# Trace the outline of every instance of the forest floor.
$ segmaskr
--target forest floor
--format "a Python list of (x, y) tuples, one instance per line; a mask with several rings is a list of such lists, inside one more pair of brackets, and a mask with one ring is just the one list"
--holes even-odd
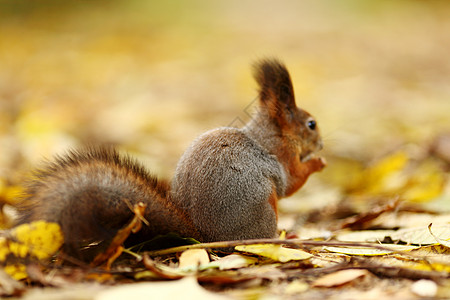
[[(443, 1), (331, 1), (284, 1), (278, 2), (246, 0), (216, 1), (98, 1), (91, 3), (68, 1), (63, 6), (57, 1), (46, 0), (30, 3), (26, 1), (1, 1), (0, 20), (0, 201), (2, 209), (0, 224), (4, 231), (0, 246), (0, 295), (25, 299), (121, 299), (199, 298), (386, 299), (450, 298), (450, 59), (450, 3)], [(251, 65), (256, 60), (275, 56), (284, 61), (291, 73), (298, 105), (314, 115), (320, 127), (325, 145), (322, 154), (329, 164), (320, 174), (314, 174), (303, 189), (291, 197), (280, 201), (280, 239), (261, 242), (264, 246), (240, 242), (232, 256), (219, 252), (222, 245), (195, 245), (193, 250), (176, 249), (168, 253), (123, 253), (107, 272), (104, 267), (68, 266), (34, 262), (18, 263), (5, 260), (8, 238), (19, 235), (11, 226), (15, 216), (14, 205), (24, 181), (41, 160), (87, 143), (111, 144), (135, 156), (158, 176), (170, 178), (183, 151), (197, 135), (218, 126), (241, 126), (250, 119), (256, 96), (256, 84), (251, 77)], [(59, 238), (46, 224), (23, 228), (27, 235), (48, 236), (56, 245)], [(283, 228), (292, 239), (284, 240)]]

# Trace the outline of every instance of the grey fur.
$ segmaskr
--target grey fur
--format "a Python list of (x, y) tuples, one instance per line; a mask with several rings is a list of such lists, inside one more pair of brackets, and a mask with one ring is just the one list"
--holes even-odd
[(218, 128), (205, 133), (193, 142), (181, 158), (178, 164), (172, 184), (173, 201), (179, 204), (190, 216), (205, 241), (231, 240), (270, 237), (275, 237), (277, 225), (276, 214), (268, 201), (274, 189), (279, 197), (283, 197), (286, 184), (286, 174), (275, 156), (270, 154), (256, 141), (251, 138), (242, 129), (228, 128)]

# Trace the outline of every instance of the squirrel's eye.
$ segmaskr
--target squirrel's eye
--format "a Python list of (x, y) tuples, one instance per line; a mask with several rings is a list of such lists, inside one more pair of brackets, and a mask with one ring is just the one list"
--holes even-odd
[(316, 126), (316, 121), (314, 120), (309, 120), (307, 123), (308, 128), (311, 130), (315, 130)]

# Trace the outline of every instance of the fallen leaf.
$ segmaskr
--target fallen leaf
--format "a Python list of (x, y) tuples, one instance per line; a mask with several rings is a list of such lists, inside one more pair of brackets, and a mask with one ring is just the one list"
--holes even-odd
[(433, 263), (428, 262), (425, 258), (421, 259), (421, 257), (400, 255), (388, 256), (374, 257), (369, 260), (360, 260), (358, 265), (371, 271), (376, 274), (390, 277), (416, 279), (447, 278), (450, 271), (450, 265), (447, 264)]
[(432, 200), (442, 194), (445, 182), (445, 177), (438, 164), (431, 160), (425, 160), (418, 163), (412, 163), (411, 155), (405, 151), (400, 150), (381, 159), (371, 166), (359, 171), (359, 180), (355, 181), (351, 180), (344, 184), (351, 193), (363, 195), (384, 195), (395, 196), (400, 195), (402, 199), (415, 202), (422, 202)]
[(366, 256), (377, 256), (382, 255), (391, 254), (397, 251), (408, 251), (413, 250), (419, 248), (416, 246), (412, 246), (392, 244), (388, 245), (385, 244), (377, 246), (380, 246), (386, 247), (386, 250), (374, 248), (366, 247), (331, 247), (333, 246), (324, 247), (324, 249), (331, 252), (345, 254), (349, 255)]
[[(173, 268), (159, 263), (159, 264), (155, 262), (146, 254), (144, 254), (143, 257), (144, 266), (150, 271), (153, 273), (149, 273), (145, 271), (145, 274), (147, 276), (153, 277), (155, 275), (159, 277), (159, 278), (168, 279), (179, 279), (184, 277), (190, 274), (192, 272), (186, 272), (177, 268)], [(138, 273), (136, 278), (143, 278), (144, 274), (142, 273)]]
[(97, 294), (94, 299), (97, 300), (114, 300), (131, 299), (135, 300), (166, 299), (179, 299), (188, 300), (211, 299), (211, 300), (218, 299), (225, 299), (225, 297), (215, 293), (209, 292), (200, 286), (195, 277), (188, 277), (174, 281), (129, 284), (112, 287)]
[(413, 254), (427, 260), (429, 263), (434, 264), (436, 263), (445, 265), (450, 266), (450, 248), (439, 244), (433, 244), (435, 245), (423, 246), (418, 248), (411, 251), (411, 254)]
[(279, 264), (269, 264), (267, 265), (260, 265), (257, 267), (251, 267), (240, 269), (238, 270), (240, 275), (248, 276), (252, 276), (256, 278), (262, 279), (266, 279), (272, 281), (277, 281), (282, 280), (287, 278), (287, 274), (278, 268)]
[[(5, 232), (4, 237), (0, 238), (0, 262), (4, 267), (4, 271), (17, 280), (23, 279), (27, 277), (26, 266), (20, 263), (20, 259), (29, 258), (43, 260), (49, 258), (59, 250), (63, 243), (63, 236), (59, 225), (55, 223), (49, 223), (42, 221), (38, 221), (30, 223), (23, 224)], [(19, 258), (12, 264), (10, 259)]]
[(446, 239), (443, 239), (438, 237), (432, 232), (431, 228), (432, 224), (430, 223), (428, 227), (428, 229), (430, 233), (436, 241), (440, 244), (450, 248), (450, 240), (449, 242), (450, 236), (450, 223), (448, 226), (448, 232), (446, 232), (447, 234)]
[(210, 261), (208, 253), (205, 249), (190, 249), (181, 253), (179, 260), (179, 269), (183, 270), (184, 271), (194, 271), (198, 269), (202, 266), (203, 266), (207, 265)]
[(346, 231), (340, 232), (335, 236), (336, 240), (340, 241), (353, 242), (378, 242), (382, 241), (386, 237), (390, 236), (396, 232), (395, 230), (363, 230), (361, 231)]
[(313, 255), (309, 253), (302, 250), (296, 249), (287, 248), (280, 245), (268, 244), (256, 244), (254, 245), (247, 245), (237, 246), (234, 248), (238, 251), (255, 254), (261, 256), (269, 258), (275, 261), (284, 262), (295, 260), (302, 260), (307, 259), (313, 256)]
[(284, 290), (287, 294), (292, 295), (302, 293), (308, 290), (309, 288), (309, 284), (301, 280), (294, 280), (286, 286)]
[(201, 283), (210, 283), (219, 285), (232, 284), (246, 283), (254, 280), (259, 278), (255, 275), (251, 274), (243, 274), (240, 272), (232, 270), (233, 271), (227, 270), (229, 271), (221, 271), (212, 273), (200, 274), (198, 276), (198, 281)]
[(450, 238), (450, 225), (443, 224), (439, 224), (433, 227), (433, 231), (436, 227), (436, 232), (441, 238), (434, 236), (427, 228), (423, 227), (406, 228), (398, 230), (376, 230), (341, 232), (336, 235), (336, 239), (340, 241), (353, 242), (378, 242), (383, 241), (387, 236), (394, 241), (399, 241), (414, 245), (426, 245), (433, 244), (437, 242), (447, 246), (450, 242), (446, 241), (446, 239)]
[(220, 269), (218, 270), (226, 270), (237, 269), (250, 266), (251, 265), (255, 264), (259, 260), (257, 258), (246, 256), (238, 254), (231, 254), (210, 263), (209, 263), (207, 267), (215, 267)]
[(412, 174), (408, 177), (408, 183), (406, 184), (402, 193), (402, 197), (407, 200), (414, 202), (423, 202), (435, 199), (442, 194), (445, 184), (445, 178), (443, 173), (438, 166), (434, 163), (427, 161), (425, 161), (416, 168)]
[[(422, 245), (427, 245), (436, 243), (436, 239), (430, 232), (428, 228), (424, 226), (424, 227), (407, 228), (399, 230), (389, 236), (395, 241), (401, 241), (409, 244)], [(442, 239), (446, 239), (450, 238), (450, 224), (435, 224), (433, 227), (434, 234)]]
[(340, 286), (351, 282), (361, 277), (368, 276), (372, 274), (368, 271), (363, 269), (349, 269), (347, 270), (343, 270), (328, 274), (321, 277), (313, 282), (312, 285), (314, 287), (331, 287)]
[(12, 229), (11, 235), (18, 243), (10, 243), (11, 252), (18, 257), (24, 257), (29, 255), (41, 260), (52, 256), (61, 247), (64, 238), (61, 230), (59, 224), (41, 221), (37, 221), (27, 224), (23, 224)]
[(383, 206), (372, 209), (370, 211), (361, 213), (355, 216), (352, 216), (344, 220), (341, 225), (341, 228), (352, 228), (359, 229), (367, 227), (370, 223), (369, 222), (378, 217), (382, 214), (393, 210), (397, 207), (399, 203), (398, 198), (397, 200), (391, 201)]
[(399, 228), (404, 229), (420, 227), (426, 228), (431, 222), (435, 225), (450, 224), (450, 213), (437, 214), (400, 211), (401, 212), (388, 212), (379, 216), (379, 217), (372, 222), (372, 226), (384, 228)]
[(370, 167), (364, 170), (359, 183), (359, 189), (362, 189), (366, 193), (377, 194), (396, 191), (405, 184), (405, 179), (402, 175), (401, 172), (408, 162), (409, 158), (408, 154), (403, 151), (399, 151), (383, 158)]

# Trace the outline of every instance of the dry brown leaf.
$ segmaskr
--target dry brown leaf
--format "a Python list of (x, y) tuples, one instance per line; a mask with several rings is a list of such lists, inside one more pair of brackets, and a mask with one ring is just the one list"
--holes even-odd
[(347, 228), (358, 229), (365, 228), (371, 225), (369, 222), (375, 219), (384, 213), (389, 212), (397, 208), (400, 202), (396, 198), (396, 200), (391, 201), (385, 205), (373, 209), (368, 212), (361, 213), (356, 216), (349, 217), (342, 222), (341, 228)]
[(216, 272), (209, 274), (200, 274), (198, 277), (198, 281), (201, 283), (206, 283), (220, 285), (227, 285), (245, 283), (259, 278), (255, 275), (249, 274), (243, 274), (237, 271), (219, 271), (221, 272)]
[(343, 285), (351, 282), (361, 277), (369, 276), (372, 274), (368, 271), (363, 269), (349, 269), (347, 270), (343, 270), (328, 274), (321, 277), (313, 282), (312, 285), (314, 287), (334, 287)]
[[(181, 270), (169, 267), (162, 264), (158, 264), (153, 261), (147, 254), (143, 254), (143, 261), (144, 265), (149, 271), (153, 272), (152, 276), (154, 277), (155, 273), (159, 278), (174, 280), (172, 279), (179, 279), (184, 277), (189, 274), (188, 273), (181, 271)], [(145, 275), (146, 276), (142, 276), (142, 274), (138, 274), (138, 278), (148, 276), (147, 272)]]

